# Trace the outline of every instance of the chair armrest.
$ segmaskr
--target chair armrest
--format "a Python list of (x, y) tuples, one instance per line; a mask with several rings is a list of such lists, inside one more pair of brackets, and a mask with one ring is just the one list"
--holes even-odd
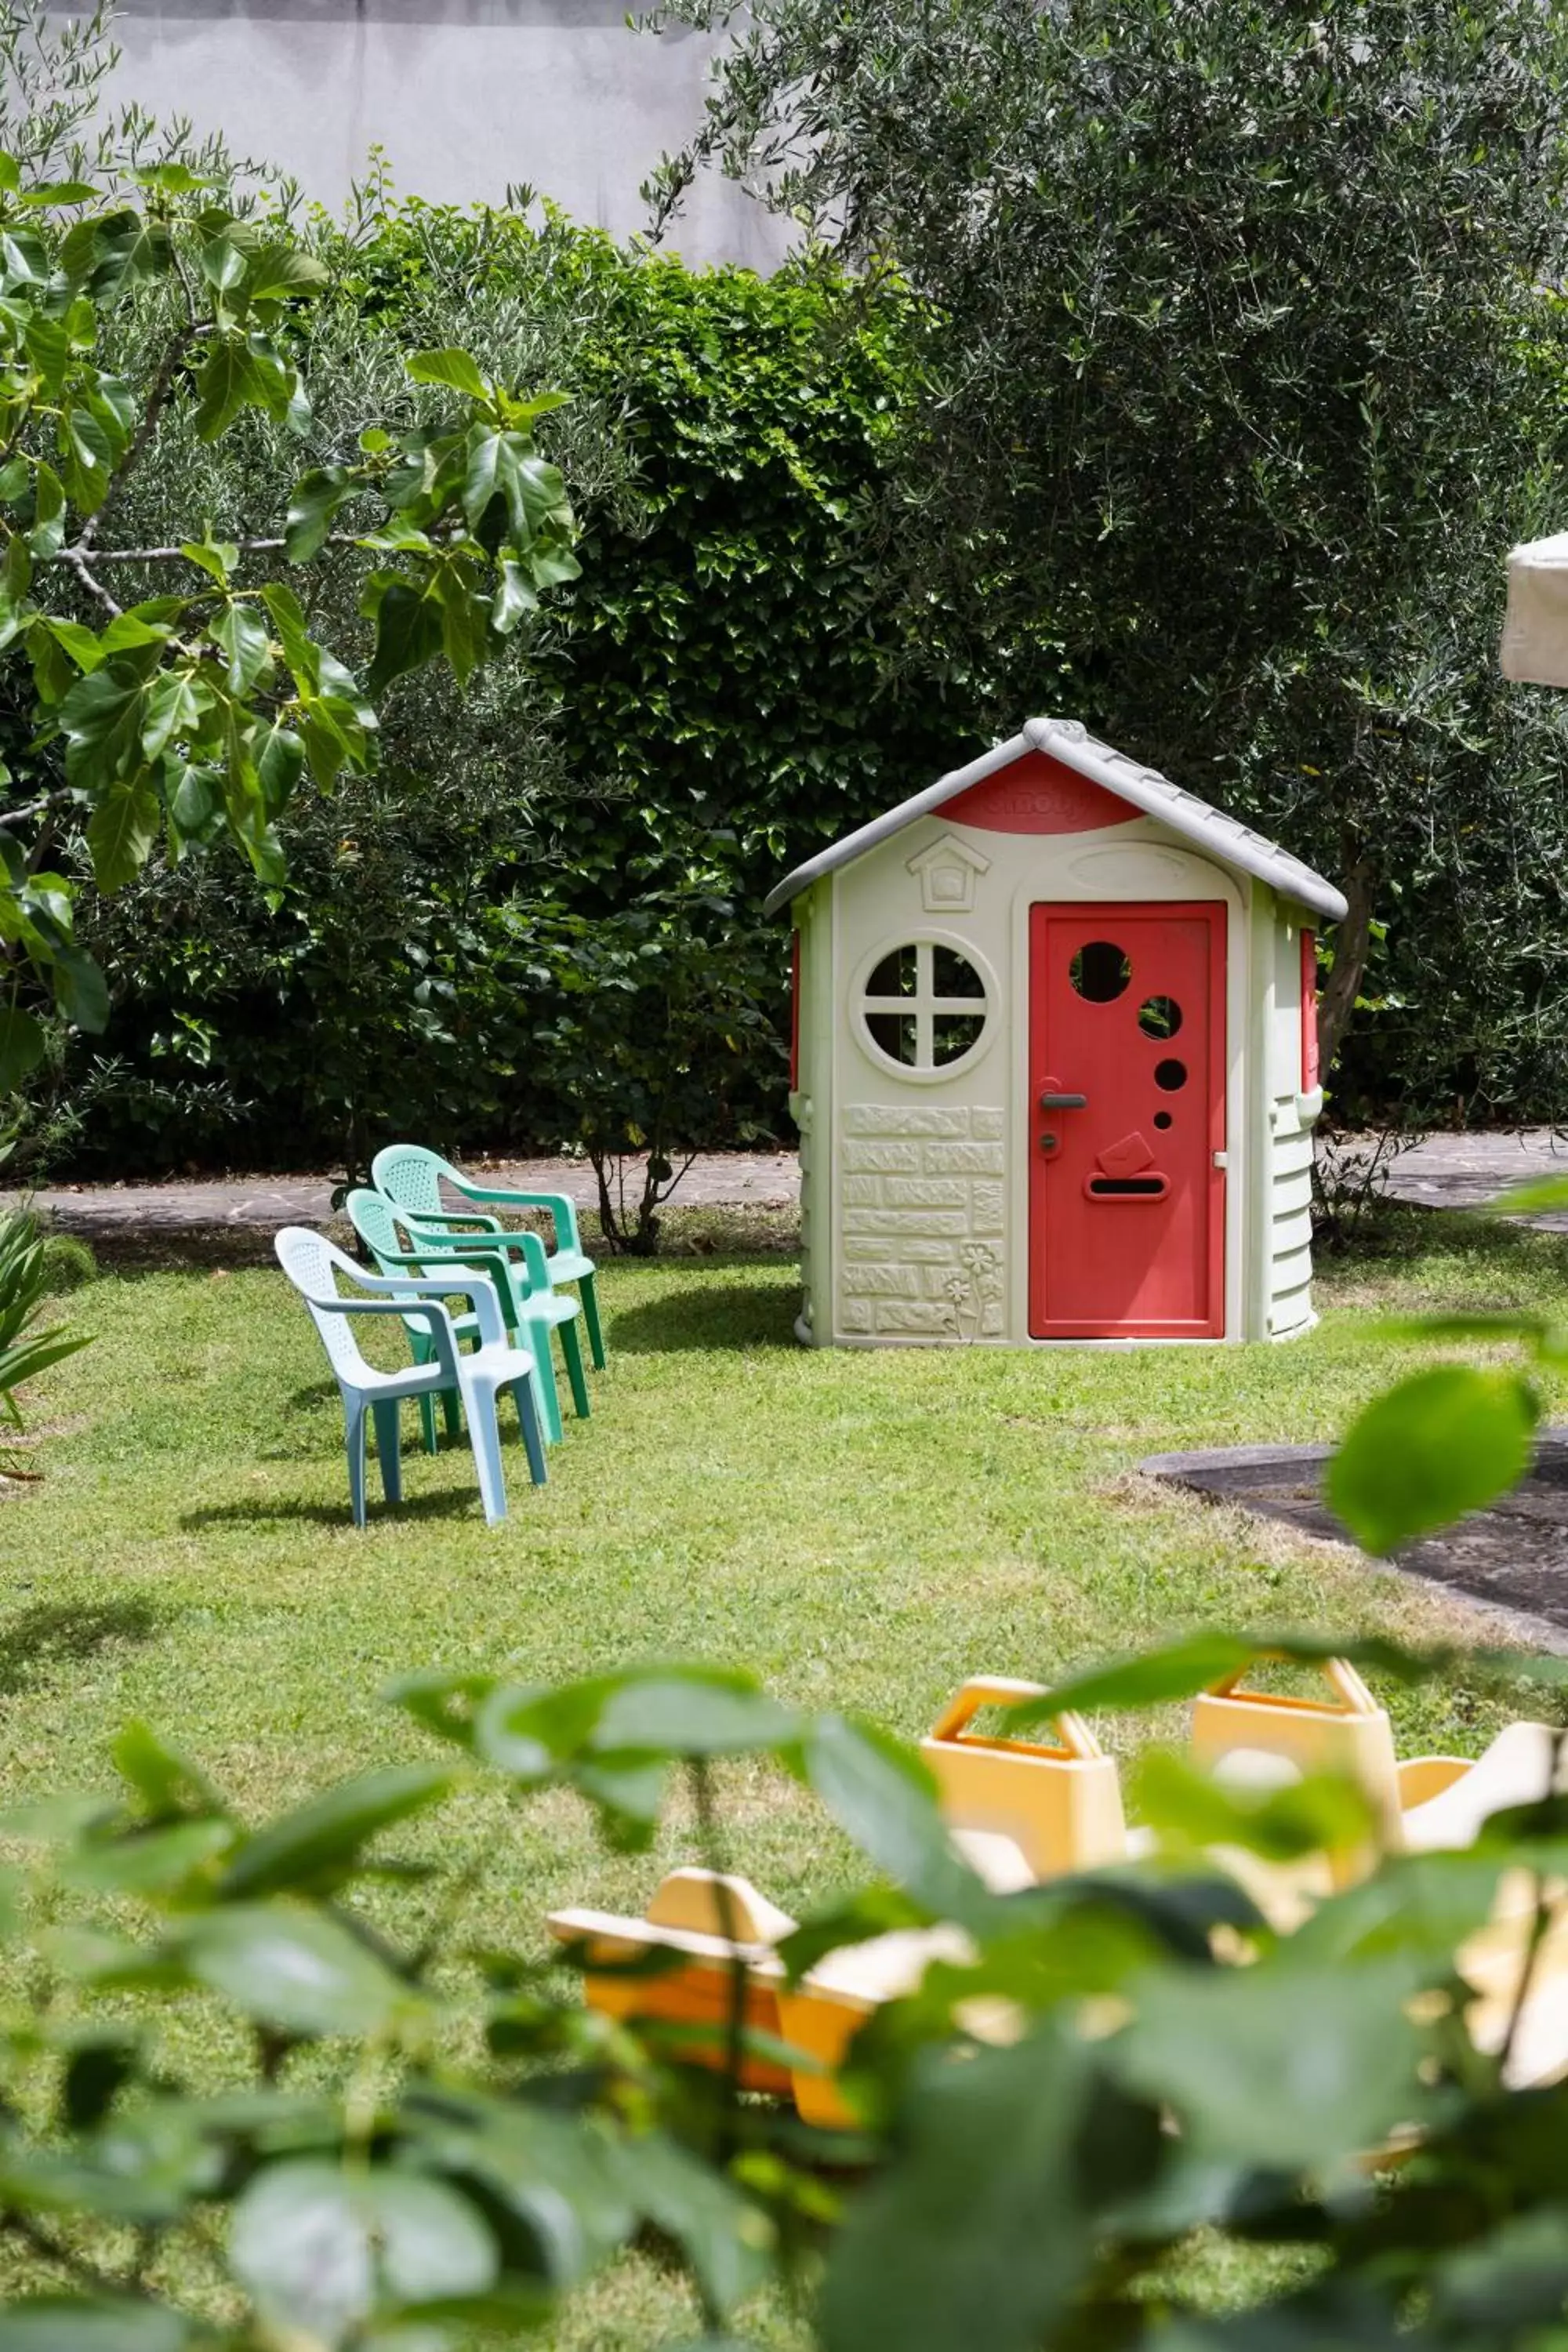
[[(552, 1288), (545, 1249), (542, 1237), (536, 1234), (499, 1229), (480, 1234), (460, 1234), (429, 1220), (400, 1215), (400, 1220), (416, 1238), (442, 1245), (438, 1254), (443, 1263), (447, 1250), (458, 1262), (477, 1257), (500, 1258), (504, 1267), (510, 1258), (521, 1254), (527, 1290), (549, 1292)], [(433, 1253), (427, 1248), (410, 1263), (430, 1264)]]
[(472, 1226), (488, 1233), (499, 1233), (503, 1230), (500, 1218), (479, 1212), (442, 1211), (438, 1213), (423, 1214), (398, 1207), (396, 1212), (398, 1222), (409, 1229), (438, 1229), (458, 1230)]
[[(454, 1295), (469, 1298), (475, 1309), (482, 1344), (506, 1343), (506, 1327), (495, 1282), (487, 1273), (473, 1271), (455, 1260), (449, 1272), (425, 1275), (370, 1276), (356, 1273), (355, 1281), (373, 1291), (387, 1294), (386, 1309), (424, 1314), (430, 1311), (419, 1303), (423, 1299), (438, 1301)], [(377, 1311), (380, 1302), (340, 1299), (334, 1302), (341, 1309)], [(434, 1309), (440, 1317), (456, 1347), (450, 1318), (442, 1306)]]
[(467, 1198), (500, 1206), (547, 1209), (555, 1223), (557, 1245), (581, 1252), (576, 1207), (571, 1197), (562, 1192), (483, 1187), (468, 1179), (458, 1180), (458, 1187)]
[[(333, 1313), (344, 1316), (389, 1315), (426, 1321), (444, 1375), (455, 1385), (458, 1380), (458, 1349), (454, 1328), (447, 1309), (437, 1299), (426, 1300), (410, 1297), (390, 1297), (383, 1298), (353, 1298), (334, 1297), (312, 1297), (309, 1302), (317, 1313)], [(388, 1286), (404, 1288), (402, 1276)]]

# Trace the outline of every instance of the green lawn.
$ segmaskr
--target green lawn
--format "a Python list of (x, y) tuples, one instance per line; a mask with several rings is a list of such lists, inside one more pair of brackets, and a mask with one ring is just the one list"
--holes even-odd
[[(128, 1715), (144, 1716), (188, 1748), (257, 1816), (351, 1769), (419, 1750), (421, 1735), (376, 1698), (398, 1670), (427, 1663), (513, 1665), (542, 1682), (654, 1654), (746, 1662), (792, 1701), (858, 1706), (913, 1736), (968, 1672), (1041, 1675), (1203, 1621), (1384, 1629), (1418, 1638), (1473, 1630), (1460, 1606), (1343, 1552), (1144, 1485), (1133, 1465), (1153, 1450), (1331, 1436), (1405, 1359), (1375, 1336), (1377, 1314), (1394, 1307), (1568, 1302), (1568, 1247), (1554, 1239), (1415, 1213), (1384, 1222), (1385, 1255), (1328, 1269), (1321, 1328), (1295, 1346), (1239, 1350), (804, 1352), (791, 1341), (795, 1270), (777, 1255), (612, 1265), (604, 1277), (611, 1358), (589, 1425), (570, 1423), (545, 1492), (531, 1490), (514, 1431), (507, 1446), (512, 1517), (497, 1531), (482, 1524), (466, 1444), (430, 1461), (405, 1446), (406, 1505), (357, 1533), (349, 1523), (336, 1394), (306, 1315), (275, 1271), (141, 1273), (97, 1280), (68, 1303), (96, 1344), (52, 1375), (36, 1402), (47, 1480), (0, 1503), (0, 1742), (9, 1795), (102, 1780), (105, 1738)], [(559, 1899), (643, 1902), (660, 1864), (604, 1857), (566, 1798), (517, 1812), (476, 1795), (447, 1828), (492, 1855), (475, 1924), (516, 1938)], [(740, 1768), (726, 1781), (732, 1859), (786, 1905), (823, 1894), (847, 1865), (834, 1837), (785, 1784)], [(1492, 1718), (1461, 1687), (1393, 1701), (1405, 1746), (1476, 1748)], [(660, 2293), (634, 2263), (607, 2283), (573, 2344), (643, 2343)], [(689, 1853), (678, 1817), (665, 1851)]]

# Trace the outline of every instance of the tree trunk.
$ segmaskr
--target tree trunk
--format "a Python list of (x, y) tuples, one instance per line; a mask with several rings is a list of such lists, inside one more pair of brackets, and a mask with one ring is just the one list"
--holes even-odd
[(1335, 934), (1333, 963), (1318, 1004), (1319, 1066), (1325, 1078), (1349, 1029), (1369, 957), (1373, 912), (1372, 877), (1366, 857), (1357, 855), (1350, 863), (1342, 881), (1349, 909)]

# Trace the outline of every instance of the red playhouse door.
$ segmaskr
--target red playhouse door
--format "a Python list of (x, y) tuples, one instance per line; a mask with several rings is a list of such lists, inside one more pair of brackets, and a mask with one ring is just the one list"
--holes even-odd
[(1030, 1332), (1037, 1338), (1218, 1338), (1223, 1336), (1226, 1110), (1225, 999), (1226, 907), (1218, 902), (1100, 906), (1036, 905), (1031, 908), (1030, 1026)]

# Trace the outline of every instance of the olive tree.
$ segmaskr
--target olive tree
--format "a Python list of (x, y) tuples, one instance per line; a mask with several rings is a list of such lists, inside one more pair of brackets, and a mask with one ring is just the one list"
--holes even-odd
[[(1494, 675), (1502, 551), (1562, 512), (1562, 267), (1568, 18), (1531, 0), (755, 0), (720, 64), (705, 129), (690, 152), (667, 163), (654, 193), (667, 219), (698, 163), (717, 157), (867, 272), (898, 271), (923, 300), (927, 394), (901, 479), (899, 537), (916, 615), (952, 594), (976, 646), (1005, 646), (996, 716), (1012, 724), (1022, 703), (1064, 705), (1204, 793), (1277, 827), (1340, 877), (1351, 904), (1322, 1002), (1325, 1045), (1343, 1037), (1378, 919), (1393, 916), (1418, 973), (1433, 931), (1460, 932), (1479, 908), (1489, 968), (1514, 971), (1515, 853), (1562, 832), (1562, 721), (1542, 698), (1502, 691)], [(661, 16), (713, 25), (732, 14), (728, 0), (672, 0)], [(1440, 973), (1450, 1018), (1462, 999), (1462, 954)], [(1541, 992), (1533, 965), (1506, 983), (1510, 1003)]]

